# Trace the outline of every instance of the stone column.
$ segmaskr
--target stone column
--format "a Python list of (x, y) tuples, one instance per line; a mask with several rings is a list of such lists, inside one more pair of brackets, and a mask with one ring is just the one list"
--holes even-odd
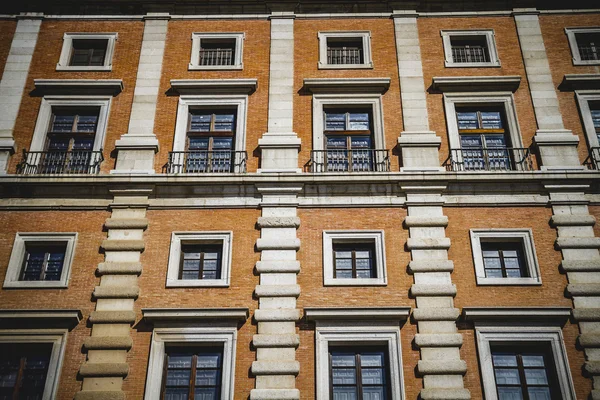
[(274, 12), (271, 16), (271, 35), (268, 112), (268, 131), (259, 140), (258, 144), (261, 151), (261, 167), (258, 172), (302, 172), (298, 165), (298, 152), (300, 148), (300, 141), (293, 129), (294, 74), (294, 12)]
[(460, 313), (453, 303), (453, 298), (456, 294), (456, 286), (452, 283), (451, 276), (454, 264), (449, 260), (447, 251), (450, 246), (450, 239), (445, 236), (445, 229), (449, 219), (443, 215), (443, 198), (440, 193), (445, 188), (421, 188), (403, 187), (407, 194), (408, 215), (403, 223), (409, 228), (409, 237), (407, 244), (412, 260), (409, 264), (409, 271), (414, 277), (414, 283), (411, 288), (411, 295), (416, 298), (416, 307), (413, 312), (413, 318), (417, 323), (418, 332), (415, 336), (415, 344), (420, 350), (422, 359), (418, 361), (417, 371), (423, 378), (424, 388), (419, 395), (422, 400), (436, 400), (445, 399), (449, 400), (470, 399), (470, 391), (464, 388), (463, 378), (467, 368), (466, 362), (460, 359), (460, 349), (463, 340), (462, 336), (457, 330), (456, 321)]
[(101, 277), (99, 286), (94, 287), (93, 297), (96, 301), (96, 310), (91, 313), (89, 321), (92, 326), (91, 336), (84, 341), (84, 349), (87, 353), (87, 360), (80, 368), (79, 374), (83, 377), (82, 390), (76, 394), (75, 400), (113, 400), (126, 399), (122, 387), (123, 379), (127, 376), (129, 369), (127, 354), (132, 345), (130, 334), (130, 327), (135, 321), (134, 302), (139, 295), (138, 278), (142, 270), (140, 255), (144, 248), (143, 232), (148, 226), (146, 212), (150, 190), (140, 190), (132, 189), (113, 191), (114, 200), (110, 207), (112, 211), (111, 218), (106, 220), (105, 227), (108, 231), (108, 237), (101, 246), (105, 253), (105, 262), (98, 265), (97, 272)]
[(118, 154), (115, 169), (110, 172), (114, 174), (123, 173), (139, 173), (150, 174), (154, 173), (154, 156), (158, 149), (159, 144), (154, 133), (154, 126), (166, 38), (170, 15), (162, 13), (149, 13), (144, 17), (145, 25), (132, 107), (128, 130), (115, 144)]
[(555, 86), (553, 82), (539, 22), (539, 12), (535, 9), (514, 9), (513, 12), (527, 76), (538, 127), (534, 140), (539, 149), (542, 163), (542, 170), (584, 169), (578, 157), (577, 146), (579, 138), (570, 131), (564, 128)]
[(581, 187), (581, 192), (577, 193), (572, 192), (573, 187), (567, 187), (564, 191), (559, 187), (551, 187), (550, 192), (550, 201), (553, 211), (551, 223), (557, 230), (558, 237), (556, 244), (563, 254), (562, 269), (566, 274), (569, 282), (565, 292), (573, 299), (573, 317), (579, 324), (580, 331), (579, 344), (584, 349), (586, 360), (583, 370), (593, 379), (593, 388), (590, 399), (600, 400), (600, 252), (600, 238), (595, 237), (593, 227), (596, 221), (594, 216), (589, 214), (587, 203), (583, 191), (587, 187)]
[(417, 22), (417, 11), (395, 11), (392, 15), (394, 21), (397, 56), (401, 94), (402, 111), (404, 130), (398, 139), (398, 143), (401, 149), (403, 166), (400, 171), (441, 171), (440, 162), (438, 152), (441, 140), (429, 127), (428, 115)]
[(300, 288), (297, 282), (297, 275), (300, 270), (300, 265), (296, 258), (296, 253), (300, 247), (300, 241), (295, 234), (300, 222), (297, 216), (297, 195), (302, 186), (278, 186), (258, 185), (257, 189), (262, 195), (262, 215), (257, 221), (262, 233), (255, 246), (261, 253), (261, 260), (255, 265), (261, 281), (255, 288), (255, 294), (259, 301), (259, 307), (255, 312), (254, 317), (258, 324), (258, 334), (253, 337), (253, 344), (257, 351), (257, 358), (252, 365), (252, 373), (256, 378), (256, 388), (251, 390), (250, 400), (290, 400), (301, 398), (295, 386), (295, 379), (299, 372), (299, 363), (294, 356), (300, 339), (296, 333), (296, 323), (300, 318), (300, 311), (296, 306), (296, 300), (300, 293)]
[(18, 22), (0, 83), (0, 175), (6, 174), (10, 155), (14, 154), (16, 149), (13, 134), (16, 121), (23, 96), (31, 62), (37, 42), (43, 14), (39, 13), (21, 13), (17, 18)]

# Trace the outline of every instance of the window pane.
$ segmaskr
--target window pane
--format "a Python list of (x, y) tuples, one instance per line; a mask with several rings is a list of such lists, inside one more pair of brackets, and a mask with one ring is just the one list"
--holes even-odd
[(528, 389), (529, 399), (532, 400), (550, 400), (551, 398), (549, 388), (530, 388)]
[(527, 384), (538, 385), (544, 385), (548, 384), (546, 373), (545, 369), (525, 369), (525, 376)]
[(165, 400), (188, 400), (188, 395), (189, 389), (187, 388), (177, 388), (167, 387), (166, 390), (165, 396)]
[(167, 373), (167, 377), (166, 384), (169, 386), (188, 386), (190, 380), (191, 374), (191, 370), (169, 370)]
[(385, 398), (385, 388), (383, 387), (364, 387), (363, 390), (363, 400), (384, 400)]
[(199, 261), (197, 260), (192, 259), (190, 260), (184, 260), (183, 266), (183, 270), (186, 271), (198, 271), (199, 269)]
[(462, 135), (460, 136), (461, 142), (461, 148), (482, 148), (482, 143), (481, 138), (480, 136), (466, 135)]
[(364, 279), (374, 278), (373, 274), (372, 270), (368, 269), (369, 270), (357, 270), (356, 272), (357, 278)]
[(198, 370), (196, 376), (196, 386), (216, 386), (218, 382), (218, 370)]
[(333, 385), (352, 385), (356, 384), (356, 370), (353, 368), (334, 368), (332, 372)]
[(345, 130), (345, 126), (346, 114), (344, 113), (325, 113), (325, 130)]
[(500, 112), (495, 111), (491, 112), (481, 112), (482, 128), (485, 129), (502, 129), (502, 123), (501, 116)]
[(356, 387), (348, 387), (334, 386), (333, 389), (333, 400), (357, 400), (357, 391)]
[(95, 132), (98, 118), (96, 115), (79, 115), (79, 117), (77, 123), (77, 129), (75, 129), (79, 132)]
[(484, 265), (486, 269), (492, 269), (501, 268), (501, 264), (500, 259), (496, 258), (484, 258)]
[(213, 141), (213, 150), (232, 150), (233, 148), (233, 140), (230, 136), (229, 138), (214, 138)]
[[(354, 149), (370, 149), (371, 147), (371, 137), (367, 136), (355, 136), (351, 137), (351, 148)], [(363, 157), (369, 153), (367, 152), (367, 153), (362, 155), (361, 157)]]
[(54, 132), (71, 132), (75, 119), (75, 115), (55, 115), (55, 116), (51, 130)]
[(218, 276), (217, 275), (217, 271), (211, 271), (203, 270), (202, 277), (202, 279), (217, 279), (220, 277)]
[(198, 355), (197, 367), (200, 368), (219, 368), (220, 366), (220, 362), (221, 354), (215, 353), (211, 354), (206, 354)]
[(371, 260), (369, 259), (357, 259), (356, 262), (356, 268), (360, 270), (369, 269), (371, 269)]
[(218, 400), (217, 396), (218, 390), (217, 388), (196, 388), (194, 394), (194, 399), (197, 400)]
[(384, 384), (384, 375), (383, 370), (379, 368), (367, 369), (362, 368), (362, 384), (373, 385), (375, 384), (380, 385)]
[(523, 277), (520, 269), (506, 269), (506, 273), (507, 277), (512, 278), (516, 278)]
[(361, 354), (360, 361), (361, 359), (361, 366), (364, 367), (379, 367), (383, 366), (383, 363), (384, 357), (383, 353), (370, 354), (366, 353), (368, 354)]
[(479, 127), (477, 112), (458, 112), (456, 113), (458, 124), (460, 130), (467, 129), (478, 129)]
[(192, 356), (190, 355), (169, 355), (168, 360), (168, 368), (191, 368), (192, 364)]
[(205, 258), (203, 268), (205, 270), (212, 271), (216, 271), (218, 266), (218, 260), (206, 260)]
[(192, 114), (191, 116), (190, 131), (210, 131), (210, 125), (212, 114)]
[(355, 366), (355, 355), (353, 354), (332, 354), (332, 366), (335, 367), (348, 367)]
[(348, 130), (369, 130), (369, 113), (349, 113), (349, 125)]
[(188, 150), (208, 150), (209, 144), (209, 138), (201, 137), (189, 137), (188, 148)]
[(489, 134), (484, 136), (487, 149), (488, 148), (506, 148), (506, 141), (503, 135), (489, 135)]
[(233, 131), (234, 129), (234, 114), (216, 114), (215, 117), (215, 131)]
[(336, 259), (336, 269), (352, 269), (352, 260), (350, 259)]
[(356, 254), (356, 258), (365, 259), (369, 259), (371, 255), (371, 252), (367, 250), (368, 251), (358, 251), (358, 250), (354, 253)]
[(522, 359), (524, 367), (544, 367), (545, 365), (544, 360), (544, 356), (542, 355), (522, 355)]
[(521, 400), (523, 399), (522, 395), (521, 390), (520, 388), (506, 387), (498, 387), (498, 399), (501, 400)]
[(502, 270), (500, 269), (486, 269), (485, 272), (486, 277), (491, 278), (501, 278), (503, 277)]
[(336, 273), (336, 278), (343, 279), (349, 279), (353, 278), (352, 271), (353, 270), (337, 270)]
[(600, 110), (591, 110), (591, 114), (593, 122), (595, 128), (600, 128)]
[(520, 382), (519, 373), (518, 369), (506, 369), (496, 368), (495, 370), (496, 382), (498, 385), (502, 385), (519, 384)]
[(511, 366), (517, 366), (517, 360), (515, 355), (513, 354), (493, 354), (493, 365), (501, 367), (506, 366), (510, 367)]

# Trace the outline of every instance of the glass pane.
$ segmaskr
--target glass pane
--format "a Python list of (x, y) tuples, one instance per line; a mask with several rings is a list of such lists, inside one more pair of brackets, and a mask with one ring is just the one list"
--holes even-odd
[(217, 396), (218, 390), (217, 388), (197, 388), (195, 389), (194, 398), (196, 400), (217, 400)]
[(197, 270), (193, 271), (182, 271), (181, 279), (186, 280), (194, 280), (199, 279), (198, 274), (199, 276), (199, 271)]
[(165, 396), (165, 400), (187, 400), (188, 398), (189, 389), (187, 388), (171, 388), (167, 387), (166, 390)]
[[(371, 137), (367, 136), (354, 136), (352, 137), (351, 138), (351, 148), (354, 149), (371, 149)], [(366, 152), (361, 156), (364, 157), (366, 156), (370, 153)]]
[(71, 132), (74, 123), (75, 117), (74, 115), (55, 115), (55, 118), (53, 122), (52, 129), (50, 129), (54, 132)]
[(197, 137), (189, 137), (189, 141), (188, 150), (208, 150), (209, 140), (209, 138)]
[(501, 268), (501, 264), (500, 259), (496, 258), (484, 258), (484, 265), (486, 269), (492, 269)]
[(213, 150), (232, 150), (233, 148), (232, 144), (233, 142), (233, 138), (229, 137), (225, 138), (214, 138), (213, 141)]
[(352, 269), (352, 260), (350, 259), (336, 259), (336, 263), (335, 265), (336, 269)]
[(384, 374), (383, 369), (377, 368), (371, 369), (361, 369), (362, 379), (362, 383), (369, 385), (380, 384), (384, 384)]
[(371, 252), (369, 251), (356, 251), (355, 254), (356, 254), (356, 258), (365, 259), (369, 259), (371, 254)]
[(485, 135), (484, 137), (485, 139), (486, 147), (489, 148), (506, 148), (506, 141), (503, 135)]
[(371, 260), (369, 259), (356, 259), (356, 268), (360, 270), (371, 269)]
[(218, 260), (206, 260), (205, 258), (203, 268), (205, 270), (214, 271), (217, 269), (218, 265)]
[(333, 389), (333, 400), (357, 400), (357, 391), (356, 387), (348, 387), (334, 386)]
[(500, 269), (485, 269), (485, 273), (486, 277), (491, 278), (501, 278), (503, 277), (502, 270)]
[(527, 384), (538, 385), (544, 385), (548, 384), (546, 373), (545, 369), (525, 369), (525, 376)]
[(215, 260), (219, 258), (219, 252), (207, 251), (205, 251), (204, 256), (205, 259), (210, 260)]
[(348, 130), (369, 130), (369, 113), (349, 113), (349, 125)]
[(346, 113), (325, 113), (325, 130), (345, 130), (345, 123)]
[(522, 277), (522, 273), (520, 269), (507, 269), (506, 272), (507, 277), (516, 278)]
[(196, 376), (196, 386), (216, 386), (218, 381), (218, 376), (219, 370), (198, 370)]
[(95, 132), (98, 118), (96, 115), (80, 115), (78, 119), (77, 125), (77, 129), (75, 129), (79, 132)]
[(215, 131), (233, 131), (234, 129), (234, 114), (219, 114), (215, 115)]
[(190, 380), (191, 374), (191, 370), (168, 370), (167, 375), (166, 384), (169, 386), (188, 386)]
[(349, 279), (353, 278), (352, 271), (350, 270), (336, 270), (336, 278), (341, 279)]
[(203, 270), (202, 277), (202, 279), (216, 279), (220, 278), (217, 276), (217, 271), (209, 271)]
[(190, 355), (169, 355), (168, 360), (168, 368), (191, 368), (192, 364), (192, 356)]
[(327, 138), (327, 149), (346, 149), (347, 147), (347, 138), (343, 136), (330, 136), (328, 137)]
[(528, 388), (529, 399), (532, 400), (550, 400), (551, 398), (549, 388)]
[(481, 136), (466, 135), (462, 135), (460, 136), (461, 140), (461, 148), (481, 148), (482, 146)]
[(482, 128), (485, 129), (502, 129), (502, 122), (500, 112), (494, 111), (492, 112), (481, 112)]
[(348, 259), (352, 258), (352, 252), (350, 251), (335, 251), (336, 258), (341, 258)]
[(383, 354), (381, 353), (378, 353), (374, 354), (361, 354), (360, 358), (362, 367), (379, 367), (383, 366)]
[(364, 388), (363, 389), (363, 400), (384, 400), (385, 398), (385, 388), (383, 387), (366, 387)]
[(457, 112), (456, 114), (458, 122), (459, 129), (479, 129), (478, 122), (477, 112)]
[(340, 368), (335, 368), (332, 370), (333, 384), (336, 385), (341, 385), (345, 384), (348, 385), (352, 385), (356, 384), (356, 370), (353, 368), (344, 369)]
[(497, 250), (482, 250), (484, 251), (482, 253), (484, 257), (494, 257), (499, 258), (499, 251)]
[(593, 122), (595, 128), (600, 128), (600, 110), (591, 110), (591, 114)]
[(346, 367), (355, 366), (355, 355), (353, 354), (341, 354), (337, 353), (339, 354), (332, 354), (332, 366), (335, 367)]
[(545, 366), (544, 359), (543, 355), (522, 355), (522, 359), (524, 367), (543, 367)]
[(220, 361), (221, 355), (219, 354), (202, 354), (198, 356), (197, 368), (218, 368), (220, 365)]
[(364, 279), (373, 278), (373, 271), (370, 269), (366, 269), (368, 270), (357, 270), (356, 274), (358, 279), (359, 278)]
[(191, 259), (192, 260), (184, 260), (183, 266), (183, 270), (186, 271), (198, 271), (199, 269), (199, 262), (200, 261)]
[(211, 114), (192, 114), (191, 116), (190, 131), (210, 131), (210, 124), (212, 116)]
[(522, 400), (522, 393), (520, 388), (506, 387), (498, 387), (498, 399), (501, 400)]
[(505, 267), (511, 269), (519, 268), (520, 267), (518, 258), (507, 258), (505, 257), (504, 259)]
[(515, 355), (513, 354), (493, 354), (493, 365), (498, 367), (509, 366), (517, 366), (517, 360)]
[(519, 384), (520, 382), (519, 373), (517, 369), (507, 369), (495, 368), (496, 383), (499, 385), (504, 385)]

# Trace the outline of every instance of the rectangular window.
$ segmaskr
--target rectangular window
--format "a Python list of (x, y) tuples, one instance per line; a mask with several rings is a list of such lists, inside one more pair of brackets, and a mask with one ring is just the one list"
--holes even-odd
[(348, 279), (357, 278), (377, 278), (375, 264), (375, 247), (374, 243), (339, 243), (333, 242), (333, 248), (334, 278)]
[(373, 171), (373, 140), (371, 120), (371, 112), (368, 110), (353, 110), (332, 109), (324, 111), (325, 127), (326, 167), (328, 171)]
[(183, 244), (181, 257), (182, 261), (180, 279), (188, 280), (193, 279), (221, 279), (222, 245), (217, 245)]
[(593, 124), (594, 130), (600, 144), (600, 101), (590, 101), (589, 104), (590, 112)]
[(390, 398), (389, 374), (387, 356), (388, 350), (384, 348), (373, 347), (357, 348), (344, 348), (330, 347), (330, 384), (331, 400), (385, 400)]
[(362, 38), (358, 37), (350, 37), (346, 38), (340, 37), (332, 37), (327, 39), (327, 63), (332, 65), (355, 64), (364, 64), (364, 53), (363, 49)]
[(202, 39), (200, 43), (200, 51), (199, 66), (229, 66), (234, 65), (235, 57), (235, 52), (236, 38), (228, 38), (226, 39)]
[(245, 37), (243, 32), (235, 33), (221, 32), (209, 33), (192, 33), (192, 52), (188, 70), (241, 70), (243, 67), (243, 44)]
[(486, 278), (514, 278), (529, 277), (526, 266), (521, 242), (482, 242), (481, 245)]
[(63, 37), (63, 44), (60, 57), (56, 67), (57, 71), (112, 71), (112, 60), (116, 43), (118, 37), (118, 33), (102, 32), (97, 33), (81, 32), (65, 33)]
[(454, 35), (450, 37), (452, 53), (452, 61), (455, 63), (487, 63), (490, 61), (489, 50), (487, 44), (486, 36), (466, 36)]
[(185, 172), (192, 173), (223, 172), (232, 172), (235, 158), (235, 145), (236, 110), (212, 110), (190, 109), (185, 164)]
[(578, 50), (581, 61), (596, 61), (600, 60), (600, 32), (583, 32), (581, 33), (576, 33), (575, 36)]
[(222, 377), (223, 347), (213, 346), (200, 347), (167, 347), (166, 360), (163, 381), (163, 399), (170, 400), (188, 399), (193, 400), (216, 400), (221, 399), (220, 393)]
[(72, 52), (69, 64), (69, 66), (103, 66), (105, 63), (106, 52), (108, 45), (108, 39), (74, 39), (72, 42)]
[(26, 253), (23, 268), (20, 276), (20, 280), (25, 281), (59, 281), (61, 277), (66, 253), (66, 244), (55, 245), (57, 244), (30, 243), (32, 244), (26, 244)]
[(0, 399), (41, 399), (43, 398), (52, 350), (52, 344), (40, 344), (30, 343), (24, 344), (8, 343), (0, 344)]

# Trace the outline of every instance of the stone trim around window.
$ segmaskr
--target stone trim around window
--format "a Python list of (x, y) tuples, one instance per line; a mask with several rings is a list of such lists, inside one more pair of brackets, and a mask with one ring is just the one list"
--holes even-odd
[(577, 90), (575, 93), (578, 104), (587, 141), (590, 149), (600, 147), (600, 143), (594, 125), (591, 113), (589, 102), (593, 101), (596, 102), (600, 102), (600, 91), (596, 90)]
[[(323, 32), (318, 32), (319, 48), (319, 56), (318, 69), (372, 69), (373, 67), (371, 48), (371, 31), (325, 31)], [(329, 64), (327, 58), (327, 51), (328, 47), (327, 42), (331, 38), (353, 38), (362, 40), (363, 60), (363, 64)]]
[[(66, 32), (63, 37), (63, 44), (59, 60), (56, 67), (56, 71), (112, 71), (112, 61), (114, 52), (115, 44), (118, 38), (118, 33), (80, 33)], [(69, 65), (73, 47), (73, 40), (107, 40), (107, 46), (104, 61), (104, 65), (100, 66), (73, 66)]]
[[(190, 62), (188, 66), (188, 70), (243, 70), (243, 45), (245, 38), (245, 34), (242, 32), (219, 32), (215, 33), (211, 32), (194, 32), (192, 35), (192, 46)], [(215, 40), (226, 39), (235, 40), (234, 60), (233, 65), (200, 65), (200, 59), (201, 41), (204, 39), (211, 39)]]
[[(477, 285), (541, 285), (540, 267), (538, 263), (531, 229), (470, 229), (471, 244), (476, 276)], [(497, 242), (518, 242), (522, 243), (524, 260), (529, 277), (511, 278), (489, 278), (485, 276), (484, 262), (481, 245), (482, 239)]]
[[(324, 286), (383, 286), (387, 284), (384, 231), (380, 230), (372, 231), (323, 231), (323, 262)], [(375, 264), (376, 278), (354, 278), (350, 279), (338, 278), (334, 278), (333, 251), (333, 242), (338, 243), (373, 243), (375, 248)]]
[(566, 400), (575, 400), (576, 396), (573, 390), (573, 385), (568, 360), (564, 346), (564, 340), (560, 326), (504, 326), (500, 325), (486, 326), (479, 326), (475, 325), (475, 329), (483, 387), (486, 400), (498, 400), (494, 371), (492, 363), (491, 347), (494, 343), (522, 345), (529, 343), (536, 344), (544, 343), (548, 344), (552, 354), (561, 392), (559, 398)]
[(318, 400), (330, 400), (329, 346), (338, 344), (346, 347), (353, 346), (363, 347), (373, 345), (386, 346), (388, 350), (391, 400), (404, 400), (401, 344), (400, 335), (400, 329), (397, 323), (369, 321), (358, 322), (354, 321), (317, 321), (315, 332), (316, 375), (317, 395)]
[[(576, 37), (576, 34), (585, 33), (596, 33), (600, 34), (600, 27), (566, 27), (565, 30), (569, 44), (572, 56), (573, 65), (577, 66), (592, 65), (600, 65), (600, 60), (582, 60), (580, 55), (579, 48)], [(600, 44), (598, 44), (599, 49), (600, 48)]]
[(212, 323), (205, 323), (206, 326), (190, 326), (156, 327), (153, 332), (150, 352), (144, 400), (159, 400), (161, 396), (166, 351), (165, 347), (171, 344), (180, 347), (187, 345), (210, 344), (223, 345), (223, 353), (221, 399), (226, 400), (233, 400), (234, 391), (237, 330), (236, 322), (229, 324), (216, 321)]
[[(229, 287), (230, 283), (231, 267), (231, 251), (233, 232), (216, 231), (214, 232), (173, 232), (172, 234), (168, 265), (166, 287)], [(219, 279), (201, 279), (185, 280), (179, 279), (179, 275), (181, 263), (181, 250), (182, 244), (203, 244), (206, 243), (216, 243), (222, 245), (221, 276)]]
[(450, 149), (461, 149), (460, 139), (456, 114), (456, 106), (461, 106), (465, 105), (472, 106), (480, 105), (483, 106), (498, 106), (504, 109), (504, 113), (511, 142), (509, 147), (516, 148), (523, 148), (523, 144), (514, 101), (513, 93), (509, 92), (493, 92), (461, 93), (444, 93), (444, 103)]
[[(495, 34), (493, 29), (486, 30), (441, 30), (440, 33), (443, 43), (445, 58), (445, 67), (474, 67), (478, 68), (485, 67), (500, 67), (500, 62), (497, 51), (495, 40)], [(452, 53), (452, 46), (451, 42), (452, 36), (461, 36), (484, 37), (486, 42), (488, 53), (490, 60), (487, 62), (455, 62)]]
[[(74, 232), (42, 233), (26, 233), (20, 232), (16, 234), (7, 270), (3, 288), (27, 289), (46, 288), (67, 288), (70, 276), (78, 234)], [(27, 243), (40, 243), (65, 244), (65, 254), (60, 281), (23, 281), (19, 279), (22, 271)]]
[(11, 329), (9, 330), (0, 330), (0, 343), (24, 343), (41, 344), (46, 343), (52, 345), (52, 349), (50, 358), (42, 400), (51, 400), (56, 398), (65, 351), (68, 332), (68, 329)]

